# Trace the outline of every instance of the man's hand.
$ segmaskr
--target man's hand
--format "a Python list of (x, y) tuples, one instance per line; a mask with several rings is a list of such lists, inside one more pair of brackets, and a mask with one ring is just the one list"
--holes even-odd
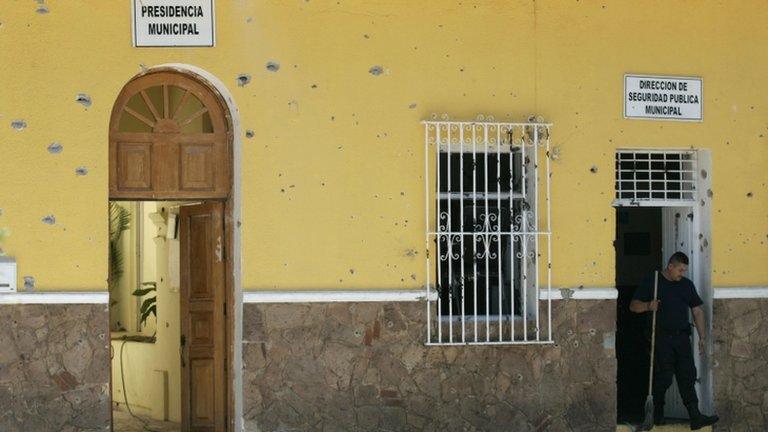
[(706, 357), (706, 349), (707, 347), (705, 338), (699, 338), (699, 342), (698, 343), (700, 354), (702, 357)]
[(655, 311), (659, 309), (660, 300), (654, 300), (649, 302), (645, 302), (638, 300), (632, 300), (630, 303), (630, 311), (637, 313), (642, 313), (650, 311)]

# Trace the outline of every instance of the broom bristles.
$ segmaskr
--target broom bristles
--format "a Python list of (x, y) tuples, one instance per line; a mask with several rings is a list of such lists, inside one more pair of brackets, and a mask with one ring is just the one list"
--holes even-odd
[(653, 396), (648, 394), (645, 404), (645, 417), (642, 425), (641, 430), (648, 431), (652, 429), (654, 421), (653, 420), (654, 407)]

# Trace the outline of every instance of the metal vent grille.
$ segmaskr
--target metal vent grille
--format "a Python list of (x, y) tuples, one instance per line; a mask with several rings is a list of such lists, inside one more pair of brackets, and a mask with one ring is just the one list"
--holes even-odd
[(640, 205), (644, 202), (667, 203), (676, 205), (682, 202), (691, 202), (696, 201), (695, 176), (697, 169), (696, 152), (692, 150), (621, 150), (616, 153), (615, 167), (616, 171), (616, 200), (618, 204), (627, 205)]

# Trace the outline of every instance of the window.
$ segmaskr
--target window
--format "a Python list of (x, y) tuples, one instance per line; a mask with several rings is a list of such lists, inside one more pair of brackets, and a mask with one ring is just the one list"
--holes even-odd
[(542, 123), (499, 123), (492, 120), (469, 122), (434, 121), (425, 122), (427, 211), (428, 228), (426, 237), (428, 250), (428, 344), (507, 344), (551, 341), (549, 299), (543, 306), (539, 301), (541, 290), (550, 288), (549, 217), (549, 125)]
[(616, 152), (616, 200), (613, 205), (620, 206), (638, 206), (648, 204), (667, 206), (684, 206), (696, 201), (695, 175), (697, 168), (695, 151), (689, 150), (620, 150)]

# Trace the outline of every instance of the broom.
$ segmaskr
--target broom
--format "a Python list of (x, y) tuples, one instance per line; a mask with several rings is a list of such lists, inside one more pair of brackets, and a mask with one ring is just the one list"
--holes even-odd
[[(649, 386), (648, 395), (645, 404), (645, 417), (642, 425), (641, 430), (648, 431), (653, 428), (654, 420), (654, 404), (652, 392), (653, 386), (652, 387), (654, 362), (655, 338), (656, 311), (654, 309), (652, 320), (652, 331), (651, 348), (650, 361)], [(658, 280), (658, 271), (654, 271), (654, 302), (657, 298)]]

